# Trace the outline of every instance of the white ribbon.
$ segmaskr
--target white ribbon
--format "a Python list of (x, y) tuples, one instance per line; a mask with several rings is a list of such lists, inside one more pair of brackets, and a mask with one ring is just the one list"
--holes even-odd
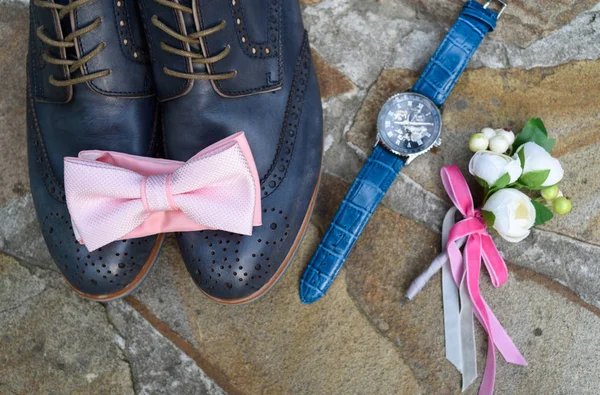
[[(465, 274), (458, 288), (454, 282), (448, 256), (445, 251), (450, 229), (454, 226), (457, 209), (453, 206), (447, 212), (443, 222), (442, 233), (442, 253), (435, 258), (432, 263), (411, 285), (406, 294), (406, 298), (413, 300), (435, 273), (442, 269), (442, 282), (444, 317), (444, 326), (446, 350), (446, 358), (462, 373), (462, 391), (466, 390), (471, 383), (477, 378), (477, 367), (474, 330), (473, 308), (471, 300), (466, 287)], [(460, 249), (466, 241), (466, 237), (457, 242)]]

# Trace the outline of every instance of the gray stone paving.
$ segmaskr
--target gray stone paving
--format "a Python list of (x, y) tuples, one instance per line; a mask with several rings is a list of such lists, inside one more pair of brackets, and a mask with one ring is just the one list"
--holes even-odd
[[(436, 181), (440, 165), (447, 163), (467, 164), (466, 139), (483, 122), (503, 122), (515, 128), (530, 116), (542, 116), (559, 139), (557, 147), (569, 181), (563, 185), (576, 205), (573, 214), (533, 232), (532, 236), (516, 246), (496, 240), (510, 263), (511, 279), (502, 289), (493, 289), (486, 277), (481, 291), (529, 362), (529, 367), (510, 366), (498, 358), (497, 394), (597, 394), (600, 387), (600, 286), (600, 108), (600, 2), (556, 2), (514, 0), (497, 32), (484, 43), (457, 89), (456, 96), (446, 105), (444, 146), (426, 158), (420, 158), (398, 177), (327, 297), (315, 305), (301, 306), (297, 296), (298, 278), (347, 188), (371, 150), (373, 113), (380, 98), (408, 83), (422, 69), (460, 7), (460, 0), (303, 0), (304, 17), (315, 53), (320, 59), (319, 74), (324, 89), (325, 145), (324, 177), (312, 224), (291, 269), (272, 293), (252, 305), (235, 308), (217, 305), (203, 297), (188, 277), (173, 240), (169, 238), (150, 277), (134, 295), (122, 301), (103, 304), (86, 301), (75, 295), (60, 277), (46, 249), (38, 227), (28, 186), (24, 130), (25, 48), (28, 21), (26, 1), (0, 1), (0, 121), (3, 127), (0, 137), (0, 335), (0, 393), (199, 394), (311, 393), (460, 394), (460, 377), (444, 358), (439, 281), (437, 277), (412, 304), (399, 305), (408, 282), (439, 252), (439, 227), (448, 202)], [(479, 359), (484, 360), (485, 339), (478, 328)], [(490, 98), (507, 98), (500, 109), (490, 104)], [(466, 393), (477, 393), (477, 382)], [(502, 77), (511, 79), (501, 87)]]

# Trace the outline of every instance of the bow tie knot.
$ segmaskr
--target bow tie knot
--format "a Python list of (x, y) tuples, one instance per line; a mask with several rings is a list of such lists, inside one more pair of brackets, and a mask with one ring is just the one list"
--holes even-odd
[(140, 193), (142, 202), (146, 211), (153, 212), (171, 211), (179, 209), (172, 195), (172, 174), (157, 174), (144, 178), (141, 184), (141, 189)]

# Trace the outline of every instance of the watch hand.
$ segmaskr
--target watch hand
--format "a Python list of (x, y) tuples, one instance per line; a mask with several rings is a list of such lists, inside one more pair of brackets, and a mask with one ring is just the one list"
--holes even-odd
[(425, 122), (402, 122), (394, 121), (393, 123), (397, 125), (406, 126), (421, 126), (430, 125), (434, 125), (433, 123)]

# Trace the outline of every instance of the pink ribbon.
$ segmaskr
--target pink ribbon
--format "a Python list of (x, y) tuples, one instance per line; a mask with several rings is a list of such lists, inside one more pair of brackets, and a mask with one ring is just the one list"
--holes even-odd
[(81, 151), (77, 158), (70, 157), (64, 158), (66, 199), (77, 239), (92, 251), (117, 240), (142, 237), (159, 233), (216, 229), (247, 235), (251, 235), (253, 226), (261, 226), (261, 211), (260, 184), (256, 167), (250, 148), (244, 134), (240, 132), (216, 143), (203, 150), (186, 162), (135, 156), (121, 153), (104, 151)]
[[(473, 304), (475, 315), (488, 334), (488, 347), (487, 362), (479, 394), (483, 395), (492, 394), (494, 388), (496, 365), (494, 344), (507, 362), (519, 365), (527, 365), (527, 363), (493, 313), (481, 295), (479, 287), (479, 279), (482, 257), (490, 276), (493, 286), (497, 288), (506, 282), (508, 275), (508, 270), (503, 259), (486, 229), (486, 225), (479, 210), (475, 210), (472, 197), (466, 181), (457, 166), (444, 166), (441, 170), (441, 178), (446, 191), (453, 203), (465, 218), (454, 225), (450, 231), (448, 242), (446, 247), (454, 281), (458, 288), (464, 275), (468, 292)], [(466, 236), (467, 240), (464, 249), (464, 258), (457, 243)]]

